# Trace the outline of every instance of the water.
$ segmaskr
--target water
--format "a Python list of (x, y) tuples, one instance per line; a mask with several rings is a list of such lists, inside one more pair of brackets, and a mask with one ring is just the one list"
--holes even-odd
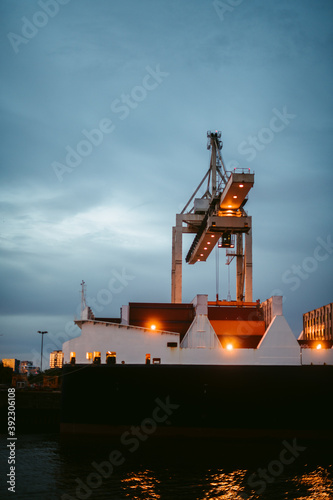
[[(131, 452), (116, 439), (93, 439), (65, 440), (56, 435), (19, 435), (16, 444), (16, 484), (15, 493), (8, 492), (6, 482), (8, 452), (6, 437), (1, 439), (0, 459), (1, 463), (1, 498), (32, 500), (74, 499), (153, 500), (251, 499), (294, 500), (333, 500), (333, 457), (330, 453), (331, 443), (310, 443), (289, 439), (272, 442), (258, 441), (231, 441), (173, 440), (155, 441), (149, 437), (146, 442), (141, 442), (137, 450)], [(116, 451), (112, 456), (114, 462), (113, 471), (109, 461), (110, 453)], [(100, 469), (98, 473), (93, 463)]]

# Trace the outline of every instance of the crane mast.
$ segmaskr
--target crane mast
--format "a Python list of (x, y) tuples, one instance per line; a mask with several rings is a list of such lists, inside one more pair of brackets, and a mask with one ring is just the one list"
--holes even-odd
[[(192, 265), (198, 262), (205, 262), (217, 243), (224, 248), (234, 248), (236, 239), (236, 247), (234, 255), (236, 259), (236, 296), (238, 302), (252, 302), (252, 219), (244, 209), (248, 194), (254, 183), (254, 174), (248, 169), (236, 168), (232, 171), (226, 171), (221, 152), (223, 145), (220, 131), (207, 131), (208, 140), (207, 147), (211, 152), (209, 169), (188, 201), (181, 213), (176, 214), (176, 224), (172, 230), (172, 253), (171, 302), (176, 303), (182, 303), (182, 237), (184, 233), (193, 233), (195, 236), (185, 259), (188, 264)], [(206, 181), (207, 187), (205, 192), (200, 198), (196, 196)]]

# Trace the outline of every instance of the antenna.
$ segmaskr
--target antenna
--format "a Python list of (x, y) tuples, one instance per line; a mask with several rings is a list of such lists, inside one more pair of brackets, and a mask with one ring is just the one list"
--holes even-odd
[(81, 285), (81, 314), (82, 314), (84, 310), (87, 306), (86, 301), (86, 285), (84, 280), (82, 280)]

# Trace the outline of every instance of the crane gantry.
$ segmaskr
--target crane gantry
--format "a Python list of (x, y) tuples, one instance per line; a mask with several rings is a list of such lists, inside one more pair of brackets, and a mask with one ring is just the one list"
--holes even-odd
[[(176, 214), (176, 224), (173, 228), (172, 235), (172, 291), (171, 302), (176, 303), (182, 303), (182, 237), (184, 233), (194, 233), (195, 237), (185, 259), (188, 264), (194, 264), (201, 261), (206, 261), (216, 244), (225, 248), (233, 248), (236, 239), (235, 255), (236, 259), (236, 293), (237, 301), (252, 302), (252, 219), (244, 209), (248, 194), (254, 183), (254, 174), (248, 169), (236, 168), (231, 172), (226, 170), (221, 153), (223, 145), (220, 131), (207, 131), (208, 140), (207, 147), (211, 152), (209, 169), (192, 195), (180, 214)], [(207, 180), (207, 188), (202, 198), (195, 198), (198, 192), (204, 184)], [(244, 245), (243, 234), (245, 241)]]

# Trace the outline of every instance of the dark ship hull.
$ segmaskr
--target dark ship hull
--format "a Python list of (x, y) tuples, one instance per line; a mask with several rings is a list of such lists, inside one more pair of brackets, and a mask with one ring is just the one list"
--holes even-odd
[(144, 365), (117, 364), (113, 365), (64, 365), (62, 400), (61, 433), (67, 434), (98, 434), (119, 435), (124, 443), (135, 447), (135, 441), (144, 440), (147, 435), (157, 436), (222, 437), (263, 437), (294, 438), (298, 437), (332, 439), (333, 435), (330, 414), (332, 394), (333, 366), (249, 366), (173, 365)]

